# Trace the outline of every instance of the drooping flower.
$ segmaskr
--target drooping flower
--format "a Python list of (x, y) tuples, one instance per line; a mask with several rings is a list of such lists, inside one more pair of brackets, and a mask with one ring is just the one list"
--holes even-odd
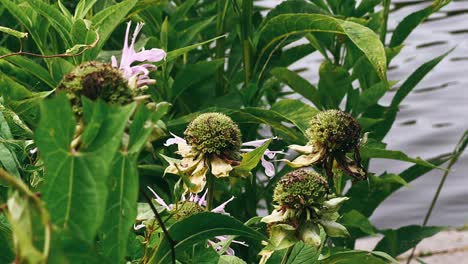
[[(206, 182), (206, 174), (209, 172), (216, 177), (227, 177), (234, 168), (240, 164), (240, 153), (255, 150), (250, 147), (259, 147), (270, 139), (259, 140), (241, 143), (241, 137), (239, 127), (228, 116), (218, 113), (207, 113), (199, 116), (191, 122), (184, 133), (185, 139), (172, 134), (173, 138), (168, 139), (164, 145), (167, 146), (178, 144), (178, 149), (177, 154), (181, 155), (183, 159), (179, 162), (174, 162), (174, 160), (166, 159), (170, 164), (166, 169), (165, 173), (179, 174), (179, 171), (188, 175), (192, 186), (188, 186), (190, 192), (198, 193), (203, 190)], [(267, 175), (272, 176), (274, 172), (274, 167), (272, 163), (265, 158), (265, 156), (271, 159), (275, 157), (275, 155), (284, 152), (266, 150), (263, 155), (261, 161)]]
[(286, 174), (277, 184), (274, 191), (273, 200), (275, 204), (275, 208), (270, 215), (263, 217), (261, 221), (267, 223), (269, 227), (270, 242), (261, 253), (263, 261), (266, 261), (273, 251), (289, 247), (300, 240), (307, 244), (317, 248), (321, 245), (322, 241), (320, 234), (320, 227), (322, 227), (327, 235), (334, 237), (344, 237), (348, 235), (346, 228), (335, 221), (339, 218), (338, 211), (342, 203), (349, 199), (346, 197), (334, 197), (328, 193), (328, 185), (326, 179), (319, 174), (313, 171), (304, 169), (299, 169)]
[[(174, 217), (176, 221), (179, 221), (196, 214), (207, 211), (206, 204), (206, 197), (208, 190), (201, 196), (197, 194), (190, 193), (186, 195), (182, 195), (181, 200), (175, 204), (167, 204), (152, 188), (148, 187), (149, 190), (153, 193), (155, 202), (164, 208)], [(248, 245), (244, 242), (235, 240), (234, 241), (233, 236), (217, 236), (212, 240), (208, 240), (208, 244), (214, 248), (217, 252), (224, 253), (230, 255), (234, 255), (234, 251), (231, 247), (224, 247), (229, 243), (234, 243), (246, 246)], [(221, 204), (215, 208), (211, 210), (211, 212), (229, 215), (225, 210), (226, 205), (234, 199), (234, 195), (230, 199)], [(145, 227), (146, 226), (144, 223), (137, 225), (133, 226), (137, 230)], [(225, 248), (225, 252), (220, 252), (224, 248)]]
[(156, 66), (149, 64), (131, 65), (135, 62), (157, 62), (163, 60), (167, 54), (163, 50), (154, 48), (150, 50), (135, 51), (135, 41), (143, 25), (142, 23), (138, 23), (129, 46), (128, 40), (131, 22), (128, 22), (121, 59), (119, 65), (115, 56), (112, 56), (112, 64), (93, 61), (83, 63), (74, 68), (71, 72), (64, 76), (57, 88), (57, 92), (65, 92), (72, 104), (74, 113), (80, 116), (82, 113), (82, 106), (81, 97), (84, 96), (92, 100), (101, 99), (108, 103), (122, 105), (147, 98), (147, 96), (143, 96), (143, 90), (150, 84), (156, 83), (149, 76), (150, 71), (156, 70)]
[(84, 96), (92, 100), (101, 99), (108, 103), (123, 105), (131, 102), (136, 95), (136, 92), (128, 86), (128, 82), (122, 75), (120, 71), (115, 69), (109, 64), (93, 61), (86, 62), (76, 67), (62, 79), (57, 88), (58, 93), (64, 92), (70, 101), (75, 114), (80, 115), (82, 114), (82, 106), (81, 97)]
[[(293, 161), (285, 160), (291, 167), (296, 168), (310, 166), (315, 164), (320, 165), (325, 169), (326, 173), (329, 178), (333, 177), (332, 169), (335, 161), (343, 171), (358, 180), (366, 179), (366, 172), (360, 163), (360, 158), (359, 149), (361, 128), (358, 122), (349, 114), (339, 110), (326, 110), (315, 115), (310, 122), (310, 125), (305, 134), (310, 141), (304, 146), (296, 145), (290, 145), (289, 148), (302, 154)], [(347, 158), (346, 153), (353, 152), (353, 159)]]
[(155, 48), (148, 50), (135, 51), (135, 43), (139, 33), (145, 23), (138, 23), (133, 34), (130, 44), (128, 43), (131, 25), (131, 22), (128, 22), (124, 42), (120, 63), (118, 63), (116, 57), (112, 55), (112, 66), (121, 70), (123, 75), (129, 82), (130, 87), (134, 89), (143, 87), (150, 84), (154, 84), (156, 80), (149, 78), (149, 72), (157, 69), (156, 65), (150, 64), (131, 65), (136, 62), (156, 62), (164, 60), (166, 56), (166, 52), (164, 50)]

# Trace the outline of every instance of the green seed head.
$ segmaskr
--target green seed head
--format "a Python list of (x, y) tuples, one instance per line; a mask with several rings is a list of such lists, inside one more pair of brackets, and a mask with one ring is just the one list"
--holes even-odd
[(81, 64), (75, 68), (63, 78), (57, 89), (58, 92), (65, 92), (72, 104), (75, 114), (80, 115), (82, 114), (82, 106), (81, 97), (84, 96), (92, 100), (95, 100), (99, 98), (111, 104), (117, 104), (122, 105), (130, 103), (134, 96), (134, 91), (129, 88), (127, 80), (123, 78), (123, 77), (119, 70), (114, 68), (109, 64), (93, 61), (92, 61)]
[(172, 210), (171, 208), (171, 212), (177, 221), (184, 219), (191, 216), (205, 211), (205, 208), (201, 206), (195, 202), (189, 201), (182, 201), (184, 202), (179, 202)]
[(310, 170), (304, 169), (299, 169), (286, 174), (278, 183), (274, 191), (273, 200), (279, 205), (287, 208), (298, 209), (313, 206), (321, 206), (326, 199), (328, 191), (327, 188), (327, 181), (319, 174)]
[(206, 113), (200, 115), (190, 123), (184, 133), (186, 141), (195, 149), (205, 154), (214, 154), (218, 155), (222, 154), (230, 156), (239, 151), (241, 144), (241, 133), (237, 124), (233, 122), (231, 118), (221, 113)]
[(313, 117), (310, 123), (310, 127), (306, 130), (306, 135), (309, 139), (311, 144), (315, 145), (317, 144), (328, 149), (333, 152), (348, 152), (357, 147), (360, 139), (361, 128), (358, 122), (349, 114), (338, 110), (327, 110), (319, 113)]

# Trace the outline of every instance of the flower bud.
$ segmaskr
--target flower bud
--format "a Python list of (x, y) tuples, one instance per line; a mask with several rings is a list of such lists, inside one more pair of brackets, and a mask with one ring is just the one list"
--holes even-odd
[(273, 200), (279, 205), (283, 207), (297, 209), (315, 206), (321, 206), (327, 197), (328, 189), (327, 181), (319, 174), (310, 170), (303, 169), (299, 169), (286, 174), (278, 183), (274, 191)]
[(72, 104), (74, 113), (81, 116), (82, 112), (82, 106), (81, 97), (84, 96), (92, 100), (103, 99), (106, 103), (123, 105), (130, 103), (134, 96), (134, 91), (128, 87), (127, 80), (123, 78), (121, 72), (117, 69), (115, 69), (109, 64), (93, 61), (86, 62), (78, 66), (65, 76), (57, 88), (57, 92), (65, 92)]
[(299, 236), (300, 238), (304, 243), (316, 248), (319, 248), (321, 244), (320, 229), (318, 225), (310, 222), (308, 222), (300, 226), (299, 232)]
[(200, 115), (190, 123), (184, 133), (185, 138), (188, 144), (197, 151), (201, 152), (204, 154), (215, 154), (219, 156), (226, 156), (232, 158), (236, 156), (241, 146), (241, 133), (237, 124), (233, 122), (231, 118), (221, 113), (206, 113)]
[(360, 139), (361, 128), (358, 122), (349, 114), (339, 110), (326, 110), (315, 115), (312, 119), (309, 127), (306, 132), (306, 136), (309, 138), (311, 145), (318, 145), (328, 149), (330, 152), (348, 152), (354, 149), (358, 146)]
[(184, 201), (177, 203), (171, 210), (171, 212), (177, 221), (181, 220), (196, 214), (206, 211), (204, 207), (203, 207), (197, 203), (192, 201)]

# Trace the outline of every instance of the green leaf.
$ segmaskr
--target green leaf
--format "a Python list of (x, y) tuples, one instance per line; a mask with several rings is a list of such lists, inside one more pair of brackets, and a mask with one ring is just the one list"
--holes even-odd
[(96, 47), (91, 50), (85, 60), (90, 60), (95, 59), (105, 43), (115, 29), (121, 22), (135, 5), (137, 2), (137, 0), (126, 0), (116, 4), (112, 5), (101, 11), (91, 18), (93, 28), (97, 29), (100, 40)]
[(394, 230), (384, 230), (383, 233), (385, 235), (383, 239), (379, 241), (374, 250), (383, 251), (387, 253), (393, 257), (396, 257), (417, 245), (423, 239), (434, 235), (444, 229), (441, 227), (427, 227), (412, 225), (414, 226), (407, 226)]
[(318, 259), (320, 255), (320, 251), (317, 249), (302, 242), (302, 241), (295, 244), (288, 259), (287, 264), (315, 263)]
[(249, 153), (242, 154), (242, 160), (239, 166), (234, 167), (234, 172), (239, 175), (245, 176), (249, 175), (251, 170), (252, 170), (257, 166), (272, 140), (272, 139), (267, 140), (262, 146), (258, 147), (252, 151), (248, 152)]
[[(388, 197), (397, 190), (428, 172), (432, 170), (432, 168), (421, 165), (414, 165), (398, 175), (392, 174), (385, 174), (378, 177), (374, 176), (369, 176), (369, 182), (362, 181), (354, 184), (351, 188), (345, 195), (353, 198), (344, 204), (341, 211), (343, 212), (347, 212), (354, 209), (358, 211), (367, 217), (370, 217), (376, 208)], [(428, 160), (437, 167), (447, 161), (451, 157), (443, 156)]]
[(218, 39), (227, 37), (224, 35), (223, 35), (199, 43), (188, 46), (178, 49), (167, 52), (166, 61), (169, 62), (173, 61), (174, 60), (180, 56), (203, 45), (208, 44)]
[(235, 256), (229, 255), (222, 255), (219, 260), (218, 263), (219, 264), (248, 264), (245, 261)]
[[(51, 88), (55, 88), (57, 86), (58, 82), (53, 79), (46, 68), (43, 67), (34, 61), (26, 57), (22, 56), (14, 56), (5, 58), (7, 61), (19, 67), (23, 70), (34, 76), (46, 84)], [(12, 52), (5, 48), (0, 47), (0, 55), (10, 54)], [(3, 78), (1, 73), (0, 78)]]
[(341, 223), (346, 226), (347, 229), (354, 228), (358, 229), (364, 233), (370, 235), (374, 234), (375, 232), (375, 227), (372, 225), (367, 217), (363, 215), (359, 212), (355, 210), (351, 210), (343, 214), (341, 220), (340, 218), (340, 223)]
[(408, 77), (397, 91), (391, 102), (391, 107), (397, 107), (403, 100), (430, 71), (443, 59), (454, 49), (451, 50), (427, 62), (422, 65), (417, 69)]
[(424, 166), (426, 166), (432, 168), (437, 168), (437, 166), (418, 157), (416, 158), (412, 158), (408, 156), (404, 153), (400, 151), (388, 150), (381, 148), (369, 146), (361, 146), (360, 149), (361, 156), (363, 159), (376, 158), (390, 159), (409, 162)]
[(325, 13), (325, 11), (313, 3), (308, 2), (303, 0), (291, 0), (287, 1), (284, 1), (277, 5), (272, 9), (270, 10), (262, 23), (263, 25), (271, 19), (279, 15), (286, 14), (290, 14), (307, 13), (311, 14), (318, 13)]
[(172, 85), (173, 95), (172, 100), (173, 102), (183, 93), (192, 86), (205, 79), (213, 75), (216, 70), (224, 64), (224, 60), (219, 59), (205, 62), (201, 62), (191, 65), (186, 65), (186, 67), (178, 73), (174, 80), (173, 87)]
[(376, 70), (379, 76), (382, 80), (386, 80), (386, 56), (384, 48), (377, 35), (371, 29), (356, 23), (349, 21), (345, 21), (329, 16), (317, 14), (284, 14), (273, 18), (261, 29), (257, 47), (261, 47), (260, 56), (267, 53), (269, 49), (275, 46), (277, 42), (289, 37), (299, 34), (303, 34), (313, 32), (324, 32), (345, 35), (362, 51)]
[(393, 33), (389, 46), (391, 47), (395, 47), (402, 44), (415, 28), (433, 13), (438, 11), (441, 8), (450, 2), (450, 0), (436, 0), (428, 7), (417, 11), (407, 16), (398, 24)]
[(74, 19), (83, 19), (86, 15), (93, 7), (97, 0), (80, 0), (80, 1), (76, 6), (76, 7), (74, 15)]
[(271, 110), (279, 114), (292, 123), (303, 133), (308, 129), (309, 123), (312, 118), (318, 111), (318, 110), (306, 104), (299, 100), (289, 99), (284, 99), (277, 102), (271, 107)]
[(349, 73), (346, 69), (340, 66), (335, 65), (327, 60), (320, 65), (319, 74), (320, 77), (318, 86), (319, 90), (319, 95), (323, 106), (328, 109), (333, 108), (338, 108), (343, 98), (346, 94), (348, 90), (352, 89), (352, 85)]
[(367, 263), (378, 264), (399, 263), (390, 257), (386, 256), (383, 252), (372, 252), (353, 250), (349, 251), (344, 251), (331, 254), (330, 256), (324, 259), (319, 262), (321, 264), (360, 264)]
[[(204, 212), (189, 217), (172, 225), (169, 231), (171, 238), (178, 243), (174, 247), (177, 252), (181, 252), (189, 248), (194, 244), (200, 242), (204, 242), (208, 239), (222, 235), (236, 235), (245, 237), (260, 241), (268, 239), (264, 235), (246, 226), (239, 221), (229, 216), (216, 213)], [(164, 236), (156, 252), (150, 259), (149, 263), (166, 263), (170, 258), (170, 245), (167, 237)]]
[(72, 26), (72, 22), (58, 10), (55, 6), (47, 4), (47, 3), (41, 0), (25, 0), (30, 4), (34, 11), (39, 13), (45, 17), (57, 31), (60, 35), (67, 46), (70, 46), (72, 43), (70, 34)]
[(14, 261), (15, 255), (13, 243), (13, 239), (12, 232), (10, 224), (6, 221), (4, 214), (0, 215), (0, 252), (3, 252), (0, 256), (0, 263), (11, 263)]
[(20, 173), (19, 173), (17, 160), (15, 152), (5, 142), (14, 140), (9, 127), (1, 111), (0, 113), (0, 164), (4, 167), (6, 171), (17, 177), (20, 177)]
[(43, 52), (46, 50), (45, 45), (45, 39), (41, 35), (33, 23), (30, 16), (26, 11), (31, 11), (29, 6), (24, 4), (20, 5), (10, 0), (0, 0), (1, 5), (7, 9), (13, 16), (16, 19), (23, 25), (32, 37), (41, 52)]
[(185, 251), (180, 253), (182, 254), (177, 253), (177, 259), (178, 259), (177, 263), (192, 264), (218, 264), (221, 256), (211, 247), (206, 246), (201, 244), (196, 244), (192, 246), (191, 250)]
[(316, 87), (315, 87), (308, 81), (295, 72), (292, 71), (286, 68), (279, 67), (271, 70), (271, 74), (277, 78), (280, 81), (286, 84), (294, 91), (310, 101), (317, 107), (320, 108), (322, 106), (318, 92)]
[(139, 186), (139, 177), (137, 165), (137, 161), (139, 154), (150, 135), (153, 127), (148, 125), (151, 119), (151, 113), (145, 106), (141, 106), (134, 116), (130, 130), (129, 146), (121, 146), (114, 159), (111, 166), (110, 178), (108, 182), (109, 195), (107, 199), (105, 215), (105, 220), (101, 228), (102, 236), (100, 243), (104, 256), (113, 263), (124, 263), (127, 247), (128, 237), (134, 223), (137, 213), (137, 202)]
[(232, 113), (231, 116), (235, 121), (242, 123), (254, 123), (256, 124), (261, 123), (266, 124), (272, 127), (279, 137), (288, 142), (293, 143), (303, 143), (305, 140), (304, 136), (300, 133), (280, 123), (288, 120), (281, 115), (274, 111), (264, 109), (260, 108), (250, 107), (241, 110), (237, 112)]
[(373, 10), (374, 8), (375, 7), (383, 1), (381, 0), (362, 0), (356, 9), (354, 13), (354, 17), (361, 17), (365, 15), (367, 13)]
[(359, 102), (353, 107), (355, 107), (353, 113), (356, 114), (356, 115), (366, 111), (370, 106), (377, 104), (377, 103), (388, 90), (388, 85), (386, 81), (382, 81), (373, 85), (367, 89), (362, 92), (361, 96), (359, 96)]
[(17, 38), (27, 38), (28, 34), (27, 32), (22, 32), (6, 27), (0, 26), (0, 32), (2, 32), (9, 35), (13, 36)]
[[(41, 119), (35, 134), (35, 140), (44, 163), (46, 172), (41, 190), (43, 199), (46, 203), (53, 223), (66, 231), (70, 231), (77, 237), (87, 241), (94, 241), (97, 230), (100, 226), (104, 216), (105, 204), (107, 193), (106, 185), (112, 160), (120, 143), (125, 126), (135, 107), (134, 104), (123, 107), (109, 107), (100, 101), (94, 104), (83, 104), (84, 108), (88, 106), (94, 107), (96, 113), (104, 116), (99, 127), (93, 126), (83, 128), (85, 133), (90, 130), (99, 130), (95, 137), (88, 140), (88, 144), (77, 149), (71, 146), (76, 126), (76, 122), (67, 98), (62, 94), (53, 99), (47, 100), (41, 103)], [(94, 112), (87, 109), (83, 112)]]

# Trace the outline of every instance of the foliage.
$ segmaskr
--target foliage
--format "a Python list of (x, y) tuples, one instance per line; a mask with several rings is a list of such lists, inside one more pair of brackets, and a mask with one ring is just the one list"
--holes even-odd
[[(265, 12), (253, 0), (221, 1), (199, 0), (178, 1), (80, 0), (80, 1), (0, 0), (0, 263), (393, 263), (393, 258), (442, 229), (438, 227), (405, 226), (395, 230), (378, 230), (368, 220), (374, 211), (392, 193), (451, 159), (445, 155), (427, 161), (387, 147), (383, 140), (393, 125), (401, 104), (416, 86), (450, 51), (422, 64), (398, 88), (389, 106), (379, 103), (396, 83), (387, 79), (387, 67), (403, 48), (404, 41), (420, 23), (449, 2), (436, 0), (430, 7), (412, 13), (400, 22), (387, 42), (388, 1), (364, 0), (358, 4), (355, 1), (288, 0)], [(350, 171), (333, 170), (333, 196), (349, 196), (349, 201), (332, 210), (324, 205), (324, 217), (349, 236), (344, 238), (327, 237), (322, 227), (315, 225), (313, 231), (320, 246), (315, 247), (291, 237), (270, 237), (272, 225), (265, 225), (257, 215), (257, 210), (273, 208), (272, 196), (276, 183), (292, 169), (270, 161), (288, 157), (283, 151), (288, 145), (306, 145), (309, 122), (320, 110), (341, 109), (358, 121), (364, 137), (352, 152), (354, 155), (352, 162), (361, 163), (366, 170), (373, 158), (398, 160), (414, 164), (398, 174), (367, 174), (368, 180), (354, 183)], [(125, 49), (121, 54), (127, 21), (145, 22), (135, 46), (149, 54), (153, 48), (167, 51), (163, 61), (140, 59), (150, 64), (138, 64), (147, 71), (140, 72), (146, 78), (130, 80), (142, 85), (145, 95), (124, 106), (82, 97), (83, 115), (73, 113), (68, 97), (57, 89), (62, 79), (77, 66), (88, 61), (112, 62), (112, 56), (125, 57)], [(190, 168), (183, 167), (190, 152), (185, 152), (179, 138), (172, 138), (171, 134), (182, 137), (187, 126), (199, 113), (222, 112), (238, 124), (245, 144), (229, 160), (220, 153), (207, 155), (191, 164)], [(197, 179), (207, 180), (207, 204), (200, 204), (210, 211), (232, 196), (236, 198), (226, 208), (230, 215), (208, 212), (195, 214), (177, 222), (161, 202), (174, 205), (189, 199), (186, 190)], [(289, 66), (314, 52), (324, 57), (317, 74), (319, 81), (312, 84)], [(355, 239), (378, 233), (385, 235), (372, 253), (353, 250)], [(147, 200), (147, 186), (153, 188), (159, 196)], [(260, 164), (273, 171), (274, 177), (265, 178)], [(324, 169), (319, 163), (310, 166), (324, 175)], [(178, 140), (178, 155), (176, 148), (165, 141)], [(332, 155), (346, 161), (352, 156)], [(272, 249), (267, 258), (262, 247)], [(266, 140), (248, 145), (255, 138)], [(223, 254), (234, 250), (236, 257)], [(347, 190), (346, 182), (353, 182)]]

